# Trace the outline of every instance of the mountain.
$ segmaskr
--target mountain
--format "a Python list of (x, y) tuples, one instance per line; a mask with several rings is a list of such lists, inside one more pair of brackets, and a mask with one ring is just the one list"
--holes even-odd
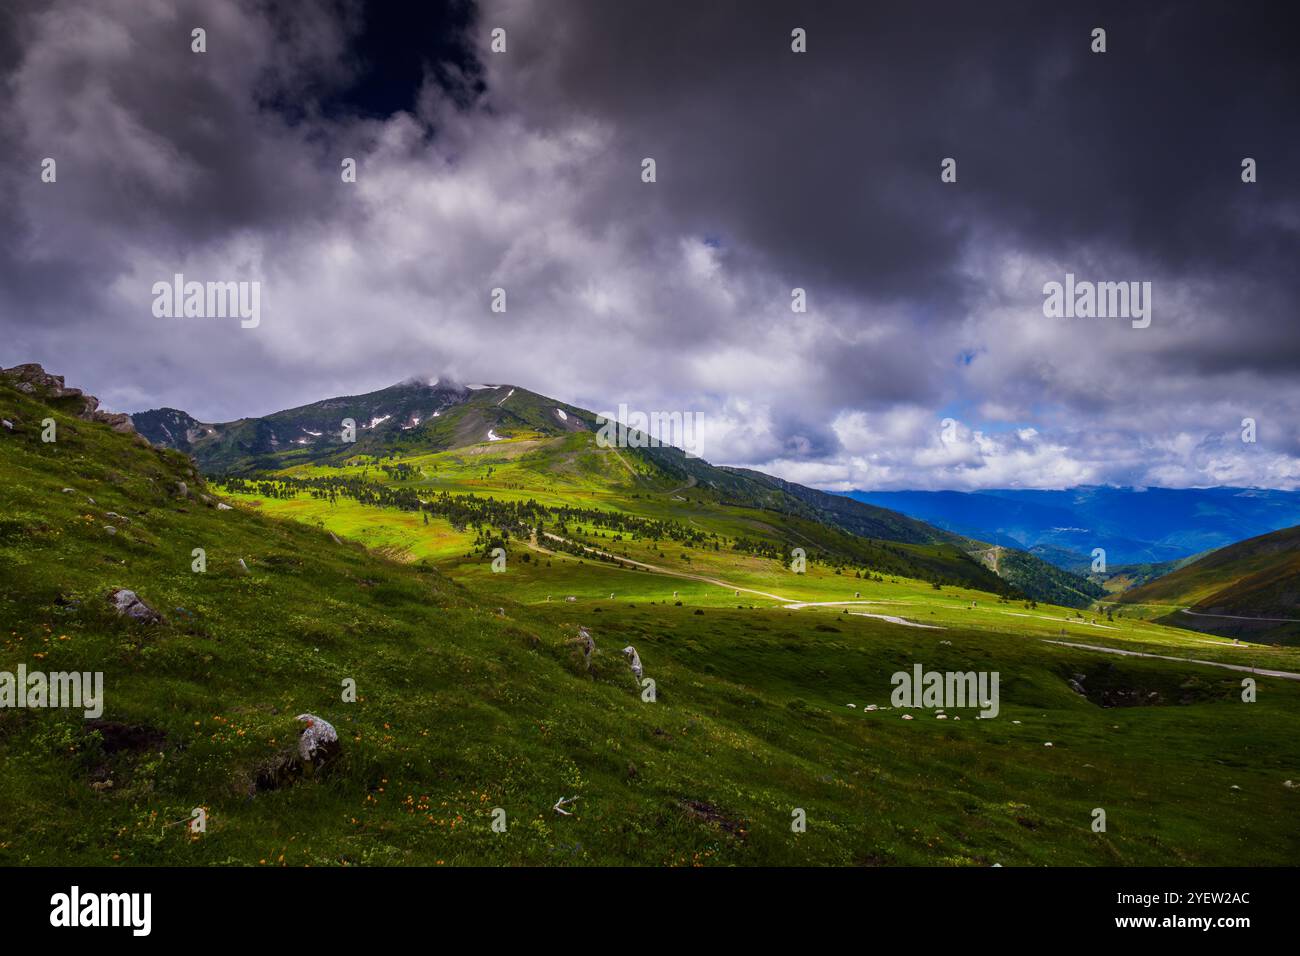
[[(756, 513), (750, 530), (769, 547), (810, 546), (847, 567), (861, 566), (942, 583), (965, 584), (1001, 594), (1011, 589), (1027, 598), (1083, 608), (1105, 592), (1080, 576), (1064, 573), (1029, 554), (1021, 554), (998, 565), (983, 560), (986, 543), (942, 530), (898, 512), (792, 483), (753, 470), (715, 466), (669, 445), (629, 440), (628, 447), (603, 447), (596, 440), (603, 423), (596, 413), (512, 385), (461, 385), (415, 378), (363, 395), (333, 398), (264, 416), (225, 423), (203, 423), (171, 408), (134, 414), (137, 429), (157, 444), (191, 453), (206, 475), (243, 477), (308, 467), (340, 468), (357, 461), (398, 462), (415, 456), (471, 449), (477, 454), (505, 441), (531, 475), (572, 488), (575, 495), (602, 494), (621, 509), (639, 512), (652, 500), (659, 514), (706, 509), (716, 519), (737, 508)], [(474, 487), (491, 491), (494, 482), (485, 476)], [(344, 441), (347, 420), (353, 424), (352, 441)]]
[(959, 534), (1022, 548), (1062, 568), (1081, 573), (1090, 572), (1094, 548), (1104, 548), (1108, 567), (1178, 561), (1256, 535), (1300, 524), (1300, 492), (1225, 487), (1204, 489), (1141, 489), (1086, 486), (1062, 491), (999, 489), (968, 493), (951, 491), (849, 492), (851, 498), (898, 511)]
[[(282, 411), (268, 416), (223, 423), (201, 423), (183, 411), (167, 408), (131, 414), (137, 431), (156, 445), (187, 451), (210, 473), (258, 470), (297, 461), (313, 461), (337, 452), (363, 452), (381, 449), (424, 424), (421, 434), (426, 434), (444, 409), (464, 402), (473, 393), (459, 386), (411, 380), (368, 394), (336, 398)], [(355, 423), (356, 444), (346, 445), (340, 440), (345, 419)]]
[[(797, 516), (715, 505), (694, 486), (653, 492), (651, 475), (618, 493), (572, 435), (552, 447), (519, 437), (400, 459), (292, 469), (302, 482), (326, 482), (339, 496), (279, 495), (287, 476), (250, 495), (227, 493), (177, 450), (155, 447), (51, 375), (0, 376), (0, 684), (12, 693), (15, 675), (102, 675), (101, 706), (0, 705), (0, 866), (536, 866), (1231, 865), (1248, 844), (1259, 866), (1293, 861), (1295, 842), (1276, 838), (1295, 797), (1284, 785), (1300, 757), (1293, 730), (1300, 685), (1260, 674), (1259, 703), (1238, 707), (1240, 674), (1188, 662), (1107, 655), (1053, 643), (1059, 636), (1221, 660), (1238, 654), (1127, 616), (1105, 630), (1077, 615), (1011, 608), (980, 591), (841, 575), (823, 566), (798, 577), (749, 552), (732, 554), (666, 534), (692, 521), (754, 534), (766, 523), (847, 548), (866, 540)], [(566, 533), (614, 550), (685, 552), (746, 574), (743, 597), (707, 578), (636, 570), (512, 537), (510, 572), (498, 575), (464, 545), (477, 529), (343, 497), (375, 488), (414, 493), (440, 508), (491, 494), (521, 507), (535, 494), (565, 510)], [(941, 672), (1001, 671), (998, 717), (980, 720), (974, 705), (904, 720), (891, 708), (892, 674), (923, 665)], [(590, 500), (660, 513), (654, 537), (609, 530), (574, 495), (595, 476)], [(340, 752), (313, 771), (299, 757), (301, 714), (337, 730)], [(1117, 818), (1168, 820), (1157, 841), (1141, 826), (1090, 834), (1086, 809), (1100, 803)], [(883, 559), (946, 561), (942, 545), (876, 542)], [(389, 553), (383, 534), (397, 526), (435, 552), (450, 539), (445, 558)], [(538, 451), (569, 458), (569, 472), (518, 464)], [(1288, 649), (1261, 648), (1265, 666), (1300, 668)], [(791, 809), (805, 807), (810, 827), (792, 838)], [(654, 695), (631, 669), (624, 648), (634, 648)], [(1092, 770), (1086, 804), (1079, 796), (1079, 767)], [(878, 607), (849, 610), (855, 588)], [(763, 594), (778, 590), (829, 608)], [(206, 831), (187, 827), (201, 808)], [(1069, 687), (1082, 674), (1088, 697)], [(1135, 703), (1117, 714), (1106, 700)]]
[(1164, 623), (1210, 633), (1254, 640), (1293, 642), (1300, 638), (1300, 527), (1294, 527), (1251, 538), (1223, 548), (1147, 584), (1122, 593), (1117, 599), (1120, 604), (1170, 609), (1160, 620)]

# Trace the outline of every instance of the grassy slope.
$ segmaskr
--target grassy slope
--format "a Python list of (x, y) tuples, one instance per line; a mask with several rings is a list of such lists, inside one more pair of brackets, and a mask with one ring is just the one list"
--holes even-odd
[[(1048, 615), (966, 602), (971, 594), (905, 582), (877, 584), (879, 598), (928, 604), (910, 613), (950, 621), (947, 631), (921, 631), (819, 609), (725, 608), (715, 594), (697, 603), (680, 585), (682, 608), (661, 599), (668, 578), (556, 558), (493, 575), (472, 559), (458, 585), (429, 567), (386, 560), (301, 523), (269, 520), (250, 507), (221, 512), (175, 494), (176, 479), (203, 493), (184, 459), (57, 413), (59, 442), (40, 444), (35, 424), (50, 411), (0, 385), (0, 416), (18, 421), (19, 431), (0, 433), (0, 625), (5, 665), (106, 672), (107, 719), (164, 731), (164, 752), (103, 754), (75, 711), (0, 711), (0, 863), (460, 864), (471, 863), (1073, 863), (1286, 863), (1296, 858), (1295, 793), (1280, 786), (1300, 765), (1296, 728), (1300, 687), (1263, 678), (1259, 704), (1238, 704), (1233, 675), (1154, 661), (1116, 661), (1109, 677), (1193, 703), (1107, 712), (1069, 692), (1062, 675), (1102, 668), (1099, 657), (1032, 639), (1059, 627)], [(919, 661), (938, 669), (997, 668), (1003, 676), (1003, 713), (997, 720), (899, 720), (898, 712), (846, 709), (845, 702), (888, 704), (889, 674)], [(292, 741), (297, 712), (321, 714), (340, 728), (345, 754), (330, 774), (248, 798), (254, 768)], [(543, 601), (546, 572), (589, 583), (595, 574), (618, 576), (620, 600)], [(113, 586), (131, 586), (168, 617), (154, 628), (115, 618), (104, 595)], [(642, 703), (617, 650), (634, 642), (661, 691), (657, 704)], [(591, 627), (600, 649), (589, 675), (565, 642), (579, 622)], [(798, 587), (835, 595), (845, 579), (816, 568)], [(192, 838), (180, 824), (200, 804), (210, 811), (208, 834)], [(361, 701), (340, 703), (342, 678), (357, 679)], [(1094, 806), (1108, 809), (1109, 833), (1089, 831)], [(807, 809), (808, 833), (790, 833), (791, 808)], [(580, 794), (574, 817), (559, 817), (550, 804)], [(490, 831), (491, 807), (508, 810), (508, 833)], [(190, 571), (192, 547), (208, 549), (208, 573)], [(97, 793), (88, 780), (107, 768), (115, 786)], [(1171, 642), (1176, 631), (1132, 624)]]
[[(462, 490), (526, 488), (547, 504), (564, 504), (556, 494), (611, 492), (609, 506), (650, 516), (710, 519), (715, 527), (720, 514), (743, 513), (777, 529), (803, 529), (812, 543), (825, 545), (828, 535), (847, 558), (854, 555), (853, 536), (927, 548), (912, 554), (922, 565), (903, 569), (936, 580), (968, 583), (1002, 591), (994, 575), (970, 557), (988, 547), (892, 511), (800, 486), (751, 470), (714, 467), (673, 447), (602, 449), (592, 439), (600, 425), (596, 414), (507, 384), (466, 390), (447, 385), (442, 392), (408, 384), (363, 395), (327, 400), (258, 419), (213, 426), (190, 447), (207, 474), (246, 475), (295, 467), (303, 474), (323, 466), (333, 470), (353, 460), (393, 458), (426, 465), (429, 453), (445, 452), (464, 473)], [(1027, 554), (1009, 554), (1004, 566), (1009, 585), (1036, 599), (1085, 607), (1104, 593), (1082, 578), (1066, 574)], [(175, 439), (177, 412), (162, 410), (136, 416), (140, 425), (155, 441)], [(517, 483), (507, 474), (470, 474), (465, 466), (499, 458), (506, 448), (525, 478)], [(338, 441), (338, 424), (345, 414), (359, 423), (355, 444)], [(644, 500), (629, 509), (624, 500), (633, 495)], [(511, 441), (488, 442), (489, 434)], [(374, 429), (365, 427), (371, 420), (382, 422)], [(405, 425), (419, 415), (418, 425)]]
[[(1164, 621), (1213, 633), (1264, 640), (1294, 642), (1300, 639), (1300, 526), (1266, 534), (1227, 546), (1145, 585), (1121, 594), (1119, 603), (1141, 607), (1145, 612), (1164, 615)], [(1183, 607), (1205, 615), (1226, 615), (1250, 618), (1288, 618), (1292, 621), (1252, 622), (1183, 614)]]

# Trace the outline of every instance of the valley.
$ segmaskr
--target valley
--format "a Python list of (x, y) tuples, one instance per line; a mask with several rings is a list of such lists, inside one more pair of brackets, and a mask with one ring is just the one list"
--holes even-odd
[[(1266, 672), (1300, 673), (1300, 648), (1280, 643), (1242, 644), (1165, 625), (1123, 607), (1066, 607), (1018, 594), (951, 536), (880, 508), (837, 515), (879, 536), (851, 534), (810, 490), (672, 457), (672, 449), (600, 448), (586, 429), (555, 430), (551, 400), (511, 407), (525, 392), (450, 405), (399, 435), (364, 435), (351, 448), (256, 450), (245, 468), (223, 427), (203, 436), (233, 468), (206, 476), (184, 455), (80, 417), (66, 399), (21, 392), (0, 380), (0, 416), (15, 426), (0, 435), (0, 634), (7, 664), (103, 672), (105, 712), (98, 722), (68, 710), (0, 710), (0, 860), (7, 864), (331, 866), (376, 865), (1267, 865), (1293, 861), (1300, 836), (1275, 824), (1295, 811), (1300, 682)], [(1000, 674), (998, 717), (981, 720), (977, 707), (899, 711), (891, 706), (891, 674), (926, 669)], [(305, 712), (338, 728), (342, 754), (317, 777), (284, 779), (276, 772)], [(154, 624), (121, 618), (106, 595), (125, 586), (159, 613)], [(656, 693), (649, 702), (621, 651), (633, 646)], [(1216, 665), (1253, 668), (1257, 700), (1243, 702), (1242, 673)], [(197, 806), (208, 814), (204, 834), (180, 826)], [(44, 417), (57, 420), (58, 442), (39, 440)], [(1090, 829), (1095, 807), (1107, 810), (1108, 831)], [(805, 571), (791, 571), (792, 549), (805, 549)], [(506, 551), (505, 571), (491, 570), (495, 547)], [(193, 571), (193, 549), (205, 549), (206, 571)], [(791, 830), (793, 811), (805, 811), (806, 831)], [(366, 424), (386, 410), (355, 406)]]

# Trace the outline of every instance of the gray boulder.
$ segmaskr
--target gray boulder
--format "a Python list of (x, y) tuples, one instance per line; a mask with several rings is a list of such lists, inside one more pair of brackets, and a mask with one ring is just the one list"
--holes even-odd
[(109, 599), (114, 605), (115, 609), (120, 616), (125, 616), (137, 621), (152, 624), (162, 621), (162, 616), (139, 597), (135, 592), (128, 589), (117, 589), (109, 592)]

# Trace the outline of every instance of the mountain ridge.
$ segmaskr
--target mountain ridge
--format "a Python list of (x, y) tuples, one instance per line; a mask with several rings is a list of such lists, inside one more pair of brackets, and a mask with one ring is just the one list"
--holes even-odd
[[(811, 521), (868, 540), (946, 549), (950, 561), (967, 560), (1031, 599), (1083, 608), (1102, 595), (1100, 587), (1027, 554), (1007, 563), (1009, 577), (977, 556), (987, 549), (986, 543), (940, 529), (892, 510), (814, 489), (751, 469), (716, 466), (670, 445), (639, 441), (624, 448), (602, 448), (595, 440), (604, 420), (598, 413), (547, 397), (520, 386), (505, 384), (474, 386), (412, 377), (374, 392), (330, 398), (263, 416), (224, 423), (203, 423), (175, 410), (152, 410), (132, 416), (138, 431), (152, 441), (190, 453), (206, 473), (236, 478), (305, 466), (337, 466), (372, 455), (376, 460), (489, 445), (508, 439), (528, 444), (537, 468), (558, 473), (587, 468), (606, 485), (621, 485), (631, 495), (649, 494), (710, 507), (755, 509)], [(354, 441), (344, 441), (347, 419), (352, 420)], [(960, 577), (978, 580), (981, 574), (967, 567)], [(945, 576), (935, 567), (936, 581)], [(987, 580), (990, 591), (1001, 588)]]
[(1081, 573), (1091, 573), (1095, 547), (1104, 549), (1107, 566), (1152, 565), (1179, 561), (1253, 536), (1300, 524), (1300, 492), (1225, 486), (1204, 489), (1126, 488), (1107, 486), (1080, 486), (1064, 490), (988, 489), (976, 492), (848, 492), (845, 496), (896, 510), (952, 531), (1025, 549), (1062, 568)]

